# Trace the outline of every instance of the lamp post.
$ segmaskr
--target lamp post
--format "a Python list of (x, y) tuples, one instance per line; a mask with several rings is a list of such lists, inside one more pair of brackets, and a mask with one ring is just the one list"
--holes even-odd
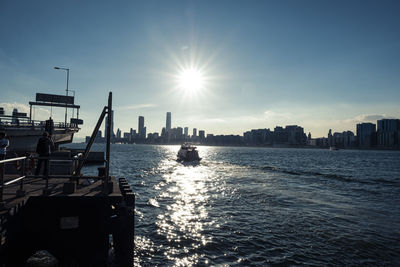
[[(68, 96), (68, 92), (69, 76), (69, 71), (70, 69), (68, 68), (54, 67), (54, 69), (59, 70), (65, 70), (67, 73), (67, 77), (66, 92), (66, 96)], [(67, 128), (67, 105), (66, 103), (65, 118), (65, 128)]]

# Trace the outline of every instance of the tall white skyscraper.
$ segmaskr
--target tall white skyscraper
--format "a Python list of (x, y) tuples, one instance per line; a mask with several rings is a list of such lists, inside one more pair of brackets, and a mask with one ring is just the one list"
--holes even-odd
[(167, 112), (166, 115), (166, 130), (168, 133), (171, 129), (171, 112)]
[(142, 139), (146, 138), (146, 128), (144, 126), (144, 118), (143, 116), (139, 116), (138, 121), (138, 133), (140, 138)]

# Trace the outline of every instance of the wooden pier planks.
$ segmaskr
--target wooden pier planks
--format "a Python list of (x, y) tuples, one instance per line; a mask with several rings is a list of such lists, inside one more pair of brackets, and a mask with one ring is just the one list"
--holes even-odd
[[(0, 210), (0, 216), (12, 209), (20, 203), (25, 201), (32, 196), (42, 196), (46, 184), (46, 180), (42, 178), (29, 177), (24, 179), (24, 183), (23, 188), (26, 193), (24, 197), (17, 197), (16, 193), (20, 187), (20, 183), (18, 182), (5, 187), (3, 196), (5, 204), (6, 204), (4, 209)], [(100, 196), (104, 195), (102, 192), (102, 181), (97, 179), (93, 179), (91, 184), (84, 181), (91, 178), (80, 178), (80, 183), (77, 187), (75, 193), (67, 195), (63, 194), (63, 185), (70, 180), (68, 178), (50, 178), (48, 187), (52, 193), (47, 197), (68, 196), (73, 197), (88, 196), (86, 197)], [(121, 197), (121, 193), (115, 177), (111, 177), (111, 181), (113, 185), (113, 192), (107, 196), (111, 197)], [(5, 181), (7, 181), (18, 177), (18, 175), (6, 175)]]

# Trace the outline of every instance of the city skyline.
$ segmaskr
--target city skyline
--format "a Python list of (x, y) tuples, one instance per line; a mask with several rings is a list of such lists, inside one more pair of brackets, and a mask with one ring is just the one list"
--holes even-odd
[[(145, 144), (180, 144), (186, 142), (191, 142), (204, 145), (237, 146), (258, 146), (281, 147), (309, 147), (329, 148), (332, 150), (353, 148), (370, 149), (400, 149), (400, 119), (385, 119), (377, 120), (376, 124), (372, 123), (360, 123), (356, 125), (356, 132), (348, 130), (341, 132), (333, 132), (330, 128), (326, 137), (312, 137), (311, 132), (307, 134), (300, 125), (296, 125), (276, 126), (272, 129), (252, 129), (243, 133), (243, 135), (215, 135), (204, 130), (199, 130), (197, 136), (197, 129), (193, 127), (193, 133), (190, 137), (188, 127), (183, 127), (177, 126), (171, 129), (171, 112), (166, 112), (166, 126), (162, 128), (161, 132), (146, 133), (145, 119), (142, 115), (138, 117), (138, 132), (131, 127), (129, 132), (122, 133), (119, 127), (117, 130), (117, 135), (110, 140), (114, 143), (126, 143), (130, 144), (134, 143)], [(102, 143), (106, 142), (100, 131), (95, 138), (95, 142)], [(89, 142), (90, 136), (86, 136), (85, 141)], [(111, 125), (113, 125), (113, 116), (111, 119)], [(112, 126), (110, 131), (113, 133)]]
[[(319, 139), (324, 138), (329, 139), (336, 134), (343, 134), (341, 133), (351, 134), (356, 137), (359, 135), (363, 135), (362, 132), (367, 132), (368, 139), (371, 131), (376, 131), (380, 129), (389, 130), (397, 135), (400, 130), (400, 119), (396, 118), (382, 118), (376, 120), (376, 123), (365, 122), (354, 124), (355, 132), (349, 129), (341, 131), (333, 131), (334, 133), (332, 135), (332, 128), (327, 132), (326, 136), (313, 136), (311, 132), (307, 131), (300, 125), (295, 124), (291, 125), (275, 125), (272, 129), (274, 130), (286, 128), (296, 128), (300, 127), (305, 135), (308, 136), (308, 139)], [(150, 132), (146, 134), (156, 135), (162, 137), (170, 132), (174, 130), (181, 130), (184, 137), (190, 137), (189, 132), (190, 128), (185, 126), (179, 125), (172, 127), (172, 113), (167, 111), (166, 116), (165, 126), (160, 131)], [(199, 129), (199, 133), (197, 136), (197, 132), (198, 128), (192, 128), (193, 133), (192, 133), (191, 137), (199, 137), (203, 136), (203, 138), (209, 135), (214, 135), (214, 133), (203, 129)], [(256, 131), (263, 130), (271, 131), (271, 128), (260, 128), (256, 129), (249, 129), (241, 134), (235, 134), (236, 135), (245, 137), (246, 134), (252, 131)], [(148, 127), (144, 125), (145, 116), (138, 116), (138, 129), (142, 128), (146, 129)], [(123, 134), (125, 135), (134, 132), (136, 133), (136, 129), (130, 128), (131, 129)], [(144, 139), (148, 137), (146, 135), (144, 138), (142, 134), (140, 134), (141, 130), (138, 130), (139, 138)], [(390, 120), (394, 125), (388, 124)], [(363, 130), (359, 127), (367, 127)], [(235, 135), (230, 133), (225, 135)], [(112, 117), (112, 126), (113, 124), (113, 115)], [(118, 130), (122, 133), (119, 127)], [(110, 129), (113, 131), (113, 128)]]
[[(251, 3), (224, 1), (177, 1), (159, 2), (123, 1), (115, 4), (104, 1), (93, 3), (71, 1), (67, 3), (54, 3), (50, 1), (26, 2), (3, 1), (0, 16), (0, 75), (2, 95), (0, 105), (9, 113), (14, 108), (27, 113), (29, 101), (34, 99), (36, 92), (59, 94), (65, 94), (65, 72), (54, 70), (54, 66), (69, 68), (70, 93), (76, 96), (76, 103), (81, 106), (80, 117), (84, 122), (82, 129), (75, 137), (80, 138), (90, 134), (106, 100), (109, 90), (114, 92), (115, 126), (125, 131), (136, 125), (139, 114), (146, 118), (147, 132), (159, 132), (165, 125), (165, 112), (173, 112), (175, 124), (217, 134), (242, 134), (249, 129), (272, 128), (278, 125), (300, 125), (314, 136), (326, 136), (329, 129), (340, 132), (347, 130), (356, 131), (355, 124), (365, 122), (375, 122), (381, 118), (400, 118), (398, 100), (400, 96), (400, 37), (398, 33), (400, 20), (397, 14), (400, 4), (396, 1), (354, 1), (347, 3), (310, 1), (306, 2), (290, 1), (275, 2), (255, 1)], [(64, 121), (64, 111), (36, 108), (35, 116), (44, 119), (51, 115), (56, 121)]]

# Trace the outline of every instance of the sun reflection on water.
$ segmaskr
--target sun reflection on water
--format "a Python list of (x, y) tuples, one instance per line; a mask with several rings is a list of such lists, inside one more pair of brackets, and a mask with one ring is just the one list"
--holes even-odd
[[(184, 165), (169, 158), (159, 164), (161, 168), (167, 166), (173, 170), (162, 175), (164, 180), (154, 187), (160, 191), (158, 198), (160, 203), (164, 203), (165, 207), (160, 214), (158, 214), (156, 223), (157, 227), (157, 234), (166, 239), (167, 247), (164, 247), (165, 251), (165, 256), (177, 266), (185, 266), (197, 264), (200, 257), (205, 256), (195, 253), (197, 249), (211, 241), (211, 237), (203, 234), (206, 224), (212, 223), (208, 217), (207, 205), (209, 198), (207, 183), (208, 179), (212, 179), (213, 173), (205, 164), (191, 165)], [(201, 151), (203, 157), (206, 156), (207, 148)], [(175, 147), (171, 147), (171, 153), (176, 154)]]

